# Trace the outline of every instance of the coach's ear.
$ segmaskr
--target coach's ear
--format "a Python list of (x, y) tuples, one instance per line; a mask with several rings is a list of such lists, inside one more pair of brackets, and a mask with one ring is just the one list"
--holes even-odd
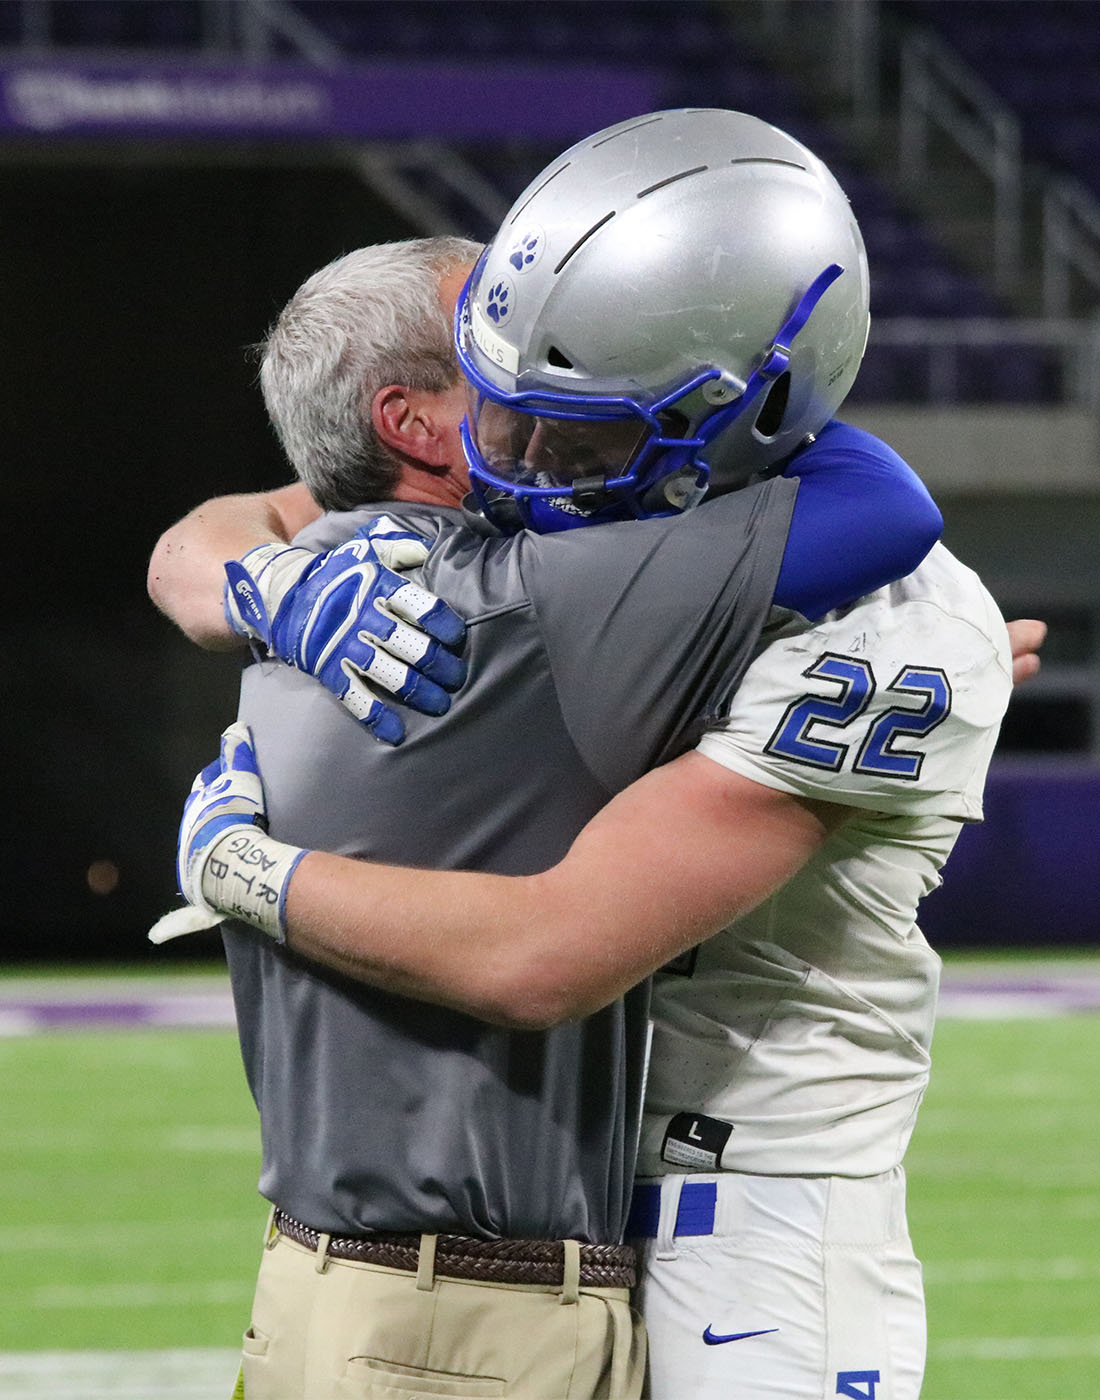
[[(453, 390), (437, 392), (400, 385), (388, 385), (376, 391), (371, 406), (372, 421), (376, 434), (386, 446), (402, 457), (433, 468), (447, 468), (452, 465), (453, 437), (456, 432), (454, 396)], [(461, 406), (457, 415), (461, 419)]]

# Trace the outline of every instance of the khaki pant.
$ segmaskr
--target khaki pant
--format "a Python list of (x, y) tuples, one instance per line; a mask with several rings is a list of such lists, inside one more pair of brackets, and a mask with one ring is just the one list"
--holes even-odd
[(639, 1318), (631, 1311), (628, 1289), (579, 1288), (571, 1296), (561, 1288), (453, 1280), (323, 1257), (278, 1234), (263, 1252), (250, 1328), (243, 1341), (243, 1395), (246, 1400), (445, 1400), (636, 1400), (641, 1395), (645, 1362), (645, 1335)]

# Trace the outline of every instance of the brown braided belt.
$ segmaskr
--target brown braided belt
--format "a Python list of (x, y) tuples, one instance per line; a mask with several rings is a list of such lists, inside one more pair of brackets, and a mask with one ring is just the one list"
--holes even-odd
[[(563, 1284), (564, 1246), (560, 1240), (507, 1240), (493, 1241), (442, 1233), (436, 1237), (435, 1272), (443, 1277), (510, 1284), (534, 1284), (558, 1287)], [(372, 1264), (414, 1273), (418, 1270), (420, 1234), (384, 1232), (367, 1237), (330, 1237), (326, 1253), (333, 1258)], [(627, 1245), (580, 1244), (580, 1286), (630, 1289), (636, 1281), (635, 1251)], [(312, 1250), (317, 1250), (324, 1236), (276, 1208), (273, 1225), (281, 1234)]]

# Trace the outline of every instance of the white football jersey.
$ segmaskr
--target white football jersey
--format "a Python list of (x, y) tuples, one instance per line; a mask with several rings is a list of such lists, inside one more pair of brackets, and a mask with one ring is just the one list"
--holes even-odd
[(755, 660), (737, 692), (724, 727), (702, 737), (698, 752), (765, 786), (858, 809), (795, 878), (759, 908), (698, 948), (681, 972), (663, 971), (655, 981), (653, 1041), (639, 1175), (725, 1169), (764, 1174), (868, 1176), (900, 1163), (927, 1080), (940, 962), (915, 924), (918, 901), (935, 886), (963, 821), (981, 820), (983, 783), (1011, 688), (1011, 650), (1001, 614), (975, 574), (938, 545), (914, 573), (807, 628), (781, 630)]

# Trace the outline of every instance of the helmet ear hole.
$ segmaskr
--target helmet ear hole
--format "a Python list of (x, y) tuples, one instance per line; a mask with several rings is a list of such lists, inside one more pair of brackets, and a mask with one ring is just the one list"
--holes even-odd
[(790, 390), (790, 372), (786, 371), (779, 376), (771, 387), (755, 420), (754, 432), (764, 438), (772, 438), (779, 432), (788, 403)]
[(546, 358), (548, 364), (557, 368), (571, 370), (575, 367), (573, 362), (556, 346), (552, 346), (548, 349)]

